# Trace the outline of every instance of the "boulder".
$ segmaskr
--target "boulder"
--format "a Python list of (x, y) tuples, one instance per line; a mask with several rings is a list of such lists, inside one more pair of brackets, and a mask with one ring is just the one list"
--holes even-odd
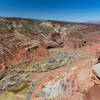
[(94, 64), (93, 71), (99, 79), (100, 77), (100, 63), (99, 63), (95, 65)]

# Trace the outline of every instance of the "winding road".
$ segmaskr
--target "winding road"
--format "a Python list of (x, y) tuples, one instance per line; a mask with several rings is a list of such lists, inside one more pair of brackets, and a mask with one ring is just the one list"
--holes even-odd
[(79, 55), (77, 54), (82, 54), (82, 55), (90, 57), (91, 56), (85, 55), (82, 53), (89, 49), (93, 48), (93, 46), (89, 46), (91, 47), (86, 48), (83, 50), (77, 53), (75, 53), (71, 56), (67, 57), (70, 59), (68, 59), (68, 63), (63, 66), (65, 67), (62, 67), (62, 69), (52, 72), (51, 72), (47, 74), (46, 74), (40, 78), (40, 79), (36, 81), (32, 89), (31, 94), (30, 92), (26, 100), (33, 100), (31, 99), (33, 94), (34, 94), (36, 88), (40, 81), (49, 76), (50, 75), (51, 75), (65, 69), (67, 67), (71, 64), (72, 60), (73, 57)]

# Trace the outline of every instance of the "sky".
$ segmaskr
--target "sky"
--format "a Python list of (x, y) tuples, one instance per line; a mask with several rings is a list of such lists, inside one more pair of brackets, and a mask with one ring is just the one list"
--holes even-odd
[(0, 0), (0, 16), (7, 17), (14, 17), (31, 18), (35, 19), (50, 20), (57, 20), (62, 21), (79, 22), (84, 22), (96, 20), (100, 20), (100, 0)]

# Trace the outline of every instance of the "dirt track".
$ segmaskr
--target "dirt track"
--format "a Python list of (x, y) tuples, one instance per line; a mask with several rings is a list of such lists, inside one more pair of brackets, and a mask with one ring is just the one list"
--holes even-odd
[[(68, 62), (64, 67), (60, 68), (58, 69), (60, 70), (56, 70), (48, 73), (43, 76), (38, 80), (36, 81), (34, 86), (33, 86), (31, 94), (28, 96), (27, 100), (33, 100), (33, 99), (35, 95), (36, 86), (37, 88), (38, 86), (38, 85), (42, 83), (43, 85), (42, 81), (45, 80), (45, 83), (47, 80), (48, 82), (47, 77), (48, 79), (50, 75), (54, 75), (55, 77), (55, 73), (57, 77), (57, 73), (61, 73), (62, 71), (62, 74), (64, 69), (66, 72), (66, 67), (68, 70), (68, 67), (71, 63), (72, 58), (75, 54), (76, 55), (81, 54), (87, 56), (89, 53), (89, 58), (91, 55), (89, 51), (91, 51), (91, 50), (95, 52), (94, 47), (96, 50), (98, 46), (99, 48), (99, 45), (95, 45), (90, 47), (84, 49), (81, 51), (77, 53), (72, 54), (74, 55), (68, 60)], [(46, 78), (47, 79), (45, 79), (45, 78)]]

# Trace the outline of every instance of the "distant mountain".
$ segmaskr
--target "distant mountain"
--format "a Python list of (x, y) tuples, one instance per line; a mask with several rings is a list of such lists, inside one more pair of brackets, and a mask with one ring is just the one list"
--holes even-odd
[(95, 20), (97, 21), (89, 21), (86, 23), (96, 24), (100, 24), (100, 20)]

